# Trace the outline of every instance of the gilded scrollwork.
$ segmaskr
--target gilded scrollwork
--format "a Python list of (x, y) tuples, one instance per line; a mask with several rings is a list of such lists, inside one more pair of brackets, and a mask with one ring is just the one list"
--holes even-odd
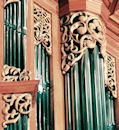
[(22, 69), (18, 68), (12, 66), (4, 65), (3, 67), (2, 78), (3, 76), (3, 81), (19, 81), (30, 80), (31, 79), (30, 72), (25, 70), (21, 71), (21, 70)]
[(3, 99), (5, 103), (5, 105), (3, 109), (4, 118), (3, 127), (6, 128), (8, 124), (16, 123), (20, 118), (21, 116), (21, 114), (29, 114), (31, 110), (32, 104), (32, 97), (30, 93), (26, 93), (22, 94), (15, 94), (3, 95)]
[(61, 18), (61, 33), (62, 31), (61, 39), (61, 43), (62, 61), (62, 71), (64, 75), (71, 67), (76, 62), (81, 59), (86, 49), (93, 49), (97, 43), (100, 47), (100, 53), (104, 59), (105, 62), (106, 60), (106, 48), (105, 31), (105, 27), (101, 21), (98, 16), (92, 14), (84, 11), (81, 11), (77, 12), (71, 12), (70, 14), (66, 15)]
[(39, 6), (35, 4), (34, 5), (34, 41), (35, 45), (41, 44), (45, 47), (48, 54), (51, 55), (52, 51), (51, 36), (51, 14)]
[(116, 98), (117, 98), (117, 93), (116, 82), (116, 78), (115, 65), (115, 58), (109, 54), (107, 54), (107, 63), (106, 61), (107, 65), (107, 71), (108, 85), (107, 86), (110, 91), (111, 91), (111, 95)]

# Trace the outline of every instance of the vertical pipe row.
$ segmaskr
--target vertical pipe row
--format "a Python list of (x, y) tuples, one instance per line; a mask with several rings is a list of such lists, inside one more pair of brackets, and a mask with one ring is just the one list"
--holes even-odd
[[(114, 104), (113, 100), (110, 96), (110, 92), (108, 91), (105, 92), (104, 72), (103, 58), (100, 57), (99, 52), (99, 47), (97, 46), (92, 50), (87, 50), (84, 55), (80, 61), (74, 64), (73, 69), (73, 81), (72, 78), (72, 67), (71, 69), (71, 73), (69, 70), (65, 76), (65, 80), (64, 78), (65, 84), (65, 100), (66, 120), (66, 129), (70, 129), (81, 130), (79, 129), (88, 130), (110, 130), (114, 129), (115, 122), (114, 119)], [(73, 116), (75, 113), (75, 121), (73, 117)], [(73, 87), (72, 84), (72, 80), (73, 82)], [(75, 123), (75, 128), (74, 126)]]
[(49, 89), (50, 81), (49, 72), (50, 74), (49, 65), (49, 55), (47, 53), (45, 48), (40, 44), (39, 44), (35, 46), (35, 79), (40, 79), (39, 87), (37, 95), (37, 102), (36, 100), (37, 108), (37, 130), (41, 129), (46, 130), (46, 129), (49, 130), (49, 119), (50, 121), (49, 113), (50, 115), (49, 110), (50, 97), (49, 95), (50, 91)]

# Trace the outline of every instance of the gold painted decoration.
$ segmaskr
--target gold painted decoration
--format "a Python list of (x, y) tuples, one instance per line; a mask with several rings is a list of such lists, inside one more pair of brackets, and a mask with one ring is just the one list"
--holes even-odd
[(62, 71), (64, 75), (72, 66), (73, 66), (75, 62), (79, 61), (82, 57), (85, 51), (89, 48), (89, 49), (93, 49), (94, 48), (96, 44), (100, 46), (100, 53), (104, 59), (104, 63), (106, 60), (106, 48), (105, 31), (105, 27), (101, 21), (98, 16), (92, 14), (84, 11), (80, 11), (78, 12), (71, 12), (70, 14), (66, 15), (61, 18), (61, 33), (62, 31), (61, 39), (61, 43), (62, 61)]
[(18, 81), (31, 80), (30, 72), (25, 70), (21, 71), (21, 70), (22, 69), (18, 68), (12, 66), (4, 65), (2, 74), (3, 80), (4, 81)]
[(5, 105), (3, 109), (4, 118), (3, 127), (6, 128), (8, 124), (16, 123), (20, 118), (21, 116), (21, 114), (29, 114), (31, 110), (32, 104), (32, 97), (30, 93), (26, 93), (22, 94), (13, 94), (3, 95), (3, 99), (5, 103)]
[(35, 45), (41, 44), (45, 47), (48, 54), (51, 55), (52, 51), (51, 35), (51, 14), (39, 6), (35, 4), (34, 5), (34, 41)]
[(107, 86), (110, 91), (111, 91), (111, 95), (115, 98), (117, 98), (117, 92), (116, 81), (116, 77), (115, 64), (115, 58), (109, 54), (107, 54), (107, 74), (108, 82)]

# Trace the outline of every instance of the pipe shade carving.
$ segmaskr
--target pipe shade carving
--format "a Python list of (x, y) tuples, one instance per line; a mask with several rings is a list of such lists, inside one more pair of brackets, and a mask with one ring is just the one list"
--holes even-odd
[(106, 57), (106, 48), (105, 31), (105, 27), (97, 16), (90, 13), (83, 11), (79, 11), (81, 12), (73, 12), (61, 18), (61, 30), (62, 34), (61, 39), (61, 43), (62, 61), (62, 71), (64, 75), (68, 70), (69, 70), (71, 66), (73, 66), (76, 61), (80, 60), (84, 53), (86, 49), (93, 49), (97, 43), (100, 47), (100, 53), (105, 59)]
[(106, 85), (112, 93), (112, 94), (116, 99), (116, 93), (117, 92), (113, 91), (111, 83), (108, 75), (109, 73), (107, 67), (107, 60), (106, 47), (105, 30), (106, 30), (104, 25), (101, 21), (99, 17), (96, 15), (94, 15), (85, 11), (81, 11), (77, 12), (71, 12), (71, 13), (66, 15), (61, 18), (61, 44), (62, 62), (61, 68), (63, 74), (66, 74), (69, 70), (76, 62), (80, 60), (87, 49), (91, 49), (90, 50), (94, 49), (97, 44), (100, 48), (100, 54), (104, 59), (104, 65), (105, 83)]
[(3, 108), (3, 112), (5, 121), (3, 123), (3, 127), (6, 128), (8, 123), (9, 124), (16, 123), (20, 118), (22, 113), (23, 114), (29, 114), (31, 110), (32, 102), (32, 97), (30, 93), (25, 93), (23, 94), (13, 94), (3, 95), (3, 99), (5, 102), (5, 107)]
[(2, 74), (3, 80), (4, 81), (18, 81), (31, 80), (30, 72), (25, 70), (21, 71), (21, 70), (22, 69), (18, 68), (12, 66), (4, 65)]
[(117, 98), (117, 93), (116, 80), (116, 76), (115, 63), (115, 58), (109, 54), (107, 54), (107, 72), (108, 82), (108, 86), (107, 86), (110, 91), (111, 91), (111, 95), (116, 98)]
[(35, 4), (34, 5), (34, 41), (35, 45), (41, 44), (45, 47), (48, 54), (51, 55), (52, 51), (51, 35), (51, 14), (39, 6)]

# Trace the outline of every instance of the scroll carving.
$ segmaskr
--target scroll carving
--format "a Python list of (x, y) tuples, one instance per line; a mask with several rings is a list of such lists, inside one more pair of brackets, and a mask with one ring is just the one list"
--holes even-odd
[(117, 93), (116, 82), (116, 78), (115, 65), (115, 58), (113, 57), (109, 54), (107, 54), (107, 71), (108, 85), (107, 86), (110, 91), (111, 91), (111, 95), (116, 98), (117, 98)]
[(34, 5), (34, 41), (35, 45), (41, 44), (45, 47), (48, 54), (51, 55), (52, 51), (51, 36), (51, 14), (49, 13), (39, 6), (38, 7), (35, 3)]
[(3, 127), (5, 128), (7, 127), (7, 123), (8, 124), (16, 123), (19, 119), (21, 116), (21, 114), (29, 114), (31, 110), (32, 102), (32, 98), (31, 94), (27, 93), (23, 93), (25, 94), (13, 94), (5, 95), (4, 94), (3, 99), (5, 102), (5, 107), (3, 109), (4, 119), (5, 121), (3, 123)]
[(3, 80), (4, 81), (19, 81), (30, 80), (31, 79), (30, 72), (25, 70), (21, 71), (20, 68), (17, 68), (12, 66), (4, 65), (2, 74)]
[(79, 61), (82, 57), (86, 49), (87, 51), (88, 47), (89, 49), (93, 49), (97, 43), (100, 47), (100, 53), (104, 59), (104, 62), (106, 62), (106, 48), (105, 31), (105, 27), (101, 21), (98, 17), (98, 16), (92, 14), (84, 11), (79, 11), (81, 12), (73, 12), (61, 18), (61, 30), (62, 34), (61, 39), (61, 43), (62, 61), (62, 71), (64, 75), (72, 66), (73, 66), (75, 62)]

